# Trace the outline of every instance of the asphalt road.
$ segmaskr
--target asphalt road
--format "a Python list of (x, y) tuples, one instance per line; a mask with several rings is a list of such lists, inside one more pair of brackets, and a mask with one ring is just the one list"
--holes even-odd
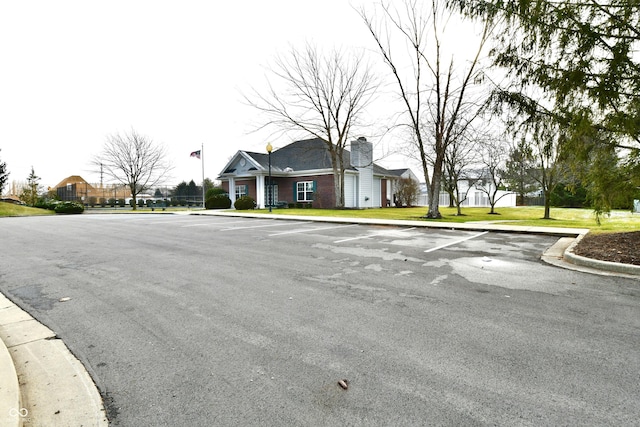
[[(558, 239), (549, 236), (403, 228), (203, 216), (105, 214), (1, 219), (0, 224), (0, 290), (57, 333), (89, 370), (105, 399), (111, 423), (116, 426), (313, 425), (612, 425), (640, 425), (640, 281), (598, 276), (563, 269), (540, 262), (540, 255)], [(336, 383), (348, 379), (347, 391)]]

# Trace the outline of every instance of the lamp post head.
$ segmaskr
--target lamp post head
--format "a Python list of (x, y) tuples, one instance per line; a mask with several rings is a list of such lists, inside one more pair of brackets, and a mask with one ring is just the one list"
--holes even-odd
[(273, 148), (270, 142), (269, 142), (266, 147), (266, 151), (269, 153), (271, 153), (273, 149)]

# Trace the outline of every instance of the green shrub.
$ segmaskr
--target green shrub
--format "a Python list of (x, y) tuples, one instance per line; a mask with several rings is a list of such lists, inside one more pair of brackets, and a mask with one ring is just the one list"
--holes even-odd
[(88, 198), (88, 202), (89, 206), (94, 207), (97, 203), (97, 197), (93, 196), (91, 196)]
[(146, 200), (146, 206), (149, 207), (153, 207), (154, 205), (154, 201), (150, 199)]
[(60, 202), (56, 204), (54, 211), (59, 214), (78, 214), (84, 212), (84, 207), (82, 204), (75, 202)]
[(55, 210), (55, 207), (60, 203), (58, 200), (48, 199), (40, 199), (42, 200), (38, 200), (34, 207), (42, 209), (51, 210)]
[(219, 194), (208, 197), (205, 202), (205, 209), (229, 209), (231, 206), (231, 201), (229, 197), (225, 194)]
[(254, 199), (248, 196), (243, 196), (241, 197), (235, 201), (234, 205), (235, 209), (240, 210), (246, 210), (253, 209), (256, 207), (256, 203)]
[(138, 199), (137, 203), (140, 208), (141, 206), (141, 208), (145, 206), (145, 201), (142, 199)]
[(108, 204), (112, 207), (115, 207), (116, 203), (117, 202), (115, 198), (111, 198), (108, 200)]
[(124, 207), (126, 204), (125, 200), (124, 198), (120, 198), (119, 200), (118, 198), (118, 204), (120, 207)]
[(219, 195), (223, 195), (228, 196), (227, 192), (222, 188), (218, 187), (213, 187), (215, 188), (211, 188), (206, 191), (205, 200), (207, 200), (213, 196)]

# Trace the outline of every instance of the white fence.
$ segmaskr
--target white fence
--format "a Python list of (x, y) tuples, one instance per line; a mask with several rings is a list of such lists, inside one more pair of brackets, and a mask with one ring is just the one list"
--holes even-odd
[[(461, 204), (462, 207), (490, 207), (489, 199), (486, 193), (479, 191), (470, 190), (466, 199)], [(499, 190), (496, 196), (496, 199), (500, 199), (496, 202), (496, 207), (516, 207), (516, 194), (512, 192), (501, 191)], [(449, 206), (450, 202), (449, 194), (445, 192), (441, 192), (439, 196), (439, 202), (440, 206)], [(428, 198), (427, 194), (421, 194), (418, 199), (417, 206), (428, 206)]]

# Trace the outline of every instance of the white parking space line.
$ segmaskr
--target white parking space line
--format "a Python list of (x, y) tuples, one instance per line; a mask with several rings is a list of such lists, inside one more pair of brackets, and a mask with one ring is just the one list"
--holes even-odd
[(429, 249), (428, 249), (423, 252), (427, 253), (431, 252), (461, 243), (468, 240), (481, 236), (488, 233), (488, 231), (487, 231), (480, 233), (461, 239), (442, 245)]
[[(232, 231), (244, 229), (251, 229), (260, 228), (273, 227), (286, 226), (290, 226), (291, 224), (292, 223), (285, 222), (283, 223), (269, 224), (253, 226), (224, 228), (218, 231)], [(298, 223), (301, 224), (307, 224), (311, 222), (301, 222), (303, 223)]]
[(161, 224), (171, 224), (188, 223), (192, 223), (194, 219), (176, 219), (174, 220), (170, 220), (156, 221), (150, 222), (148, 223), (152, 225)]
[[(380, 232), (382, 233), (377, 233), (349, 238), (334, 241), (334, 243), (339, 243), (356, 240), (363, 239), (380, 236), (386, 236), (390, 234), (389, 232)], [(399, 230), (400, 232), (409, 231), (414, 229), (417, 227), (410, 227), (412, 228), (401, 229)]]
[[(182, 226), (182, 228), (192, 227), (205, 226), (225, 226), (228, 224), (242, 223), (246, 223), (249, 221), (245, 220), (241, 220), (237, 221), (209, 221), (205, 223), (201, 222), (193, 224), (185, 225)], [(253, 222), (257, 222), (272, 221), (267, 219), (265, 220), (260, 220), (250, 221)]]
[(349, 225), (335, 226), (324, 227), (316, 228), (310, 228), (294, 230), (280, 233), (277, 233), (269, 235), (269, 237), (284, 235), (291, 234), (302, 233), (311, 232), (329, 229), (337, 229), (341, 228), (358, 226), (358, 224), (347, 224)]

